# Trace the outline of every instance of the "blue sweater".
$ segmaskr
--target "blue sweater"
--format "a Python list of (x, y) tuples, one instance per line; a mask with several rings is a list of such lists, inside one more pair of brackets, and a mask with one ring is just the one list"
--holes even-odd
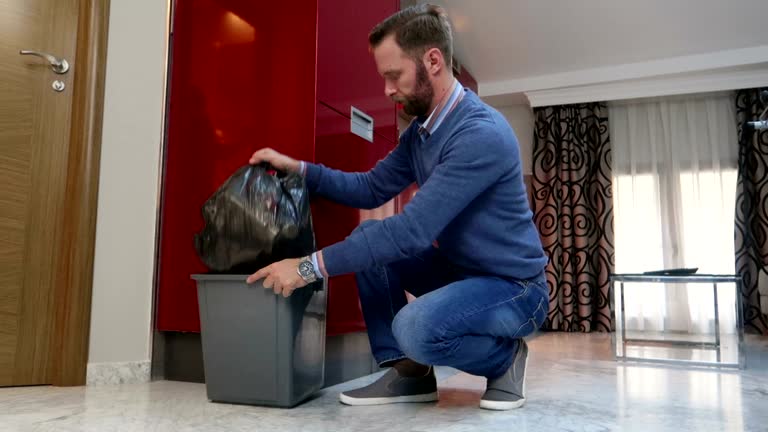
[(315, 164), (307, 164), (307, 185), (310, 192), (351, 207), (368, 209), (377, 208), (392, 199), (415, 181), (421, 187), (401, 213), (385, 219), (364, 224), (345, 239), (322, 250), (325, 268), (330, 276), (356, 272), (407, 258), (431, 247), (436, 239), (442, 255), (468, 274), (486, 274), (519, 279), (528, 279), (542, 272), (547, 262), (530, 210), (523, 180), (518, 142), (512, 129), (502, 115), (484, 103), (472, 91), (466, 90), (465, 96), (447, 116), (437, 130), (424, 142), (417, 132), (418, 124), (414, 121), (402, 135), (396, 148), (370, 171), (363, 173), (346, 173)]

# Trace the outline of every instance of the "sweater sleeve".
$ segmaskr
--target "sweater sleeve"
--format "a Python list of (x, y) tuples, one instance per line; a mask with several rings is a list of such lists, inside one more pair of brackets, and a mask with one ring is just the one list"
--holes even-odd
[(349, 173), (331, 169), (322, 165), (306, 163), (306, 175), (307, 185), (310, 193), (319, 195), (341, 204), (352, 207), (364, 209), (371, 209), (379, 207), (393, 198), (416, 180), (411, 164), (407, 142), (401, 141), (389, 155), (377, 163), (372, 170), (364, 173)]
[(331, 276), (360, 271), (375, 265), (382, 265), (409, 257), (430, 247), (447, 225), (479, 195), (497, 181), (508, 168), (510, 162), (500, 155), (507, 154), (504, 141), (499, 132), (482, 121), (481, 124), (466, 128), (450, 137), (444, 148), (440, 161), (428, 179), (401, 213), (385, 219), (362, 225), (343, 241), (323, 249), (323, 256), (327, 273)]

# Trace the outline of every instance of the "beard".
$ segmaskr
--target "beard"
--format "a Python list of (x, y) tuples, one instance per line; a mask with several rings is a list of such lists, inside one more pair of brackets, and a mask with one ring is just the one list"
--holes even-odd
[(402, 103), (404, 112), (411, 116), (422, 117), (428, 115), (430, 105), (434, 96), (434, 90), (429, 81), (426, 68), (421, 62), (417, 62), (416, 81), (414, 90), (412, 95), (404, 97), (404, 99), (396, 102)]

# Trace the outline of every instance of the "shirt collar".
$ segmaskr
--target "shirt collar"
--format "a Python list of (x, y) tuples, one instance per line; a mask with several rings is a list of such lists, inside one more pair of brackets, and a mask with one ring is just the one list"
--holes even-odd
[(463, 88), (455, 78), (451, 89), (435, 108), (429, 116), (422, 122), (417, 121), (419, 126), (418, 131), (424, 140), (425, 139), (434, 133), (441, 124), (447, 115), (457, 104), (463, 94)]

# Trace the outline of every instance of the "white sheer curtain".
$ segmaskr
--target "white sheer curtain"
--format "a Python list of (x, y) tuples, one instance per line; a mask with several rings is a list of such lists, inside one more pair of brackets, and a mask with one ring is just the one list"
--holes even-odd
[[(637, 273), (668, 268), (698, 267), (700, 274), (734, 274), (734, 213), (738, 149), (733, 97), (730, 93), (624, 101), (609, 104), (609, 121), (612, 146), (616, 273)], [(714, 315), (712, 285), (691, 284), (679, 287), (648, 284), (625, 293), (625, 309), (628, 330), (655, 331), (680, 331), (705, 334), (714, 332)], [(719, 294), (721, 313), (721, 329), (733, 329), (735, 325), (734, 294), (732, 286), (723, 286)]]

